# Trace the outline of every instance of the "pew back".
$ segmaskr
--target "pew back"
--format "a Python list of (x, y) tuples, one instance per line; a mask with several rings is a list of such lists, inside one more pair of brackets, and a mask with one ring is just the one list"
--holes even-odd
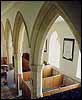
[(70, 90), (80, 87), (80, 84), (78, 83), (64, 87), (60, 87), (56, 89), (51, 90), (49, 91), (43, 92), (43, 97), (46, 96), (48, 96), (58, 93)]
[(53, 70), (51, 66), (45, 66), (42, 70), (42, 77), (44, 78), (52, 76), (52, 70)]
[(26, 81), (30, 80), (31, 76), (31, 71), (27, 71), (29, 72), (23, 72), (23, 80)]
[(43, 89), (50, 88), (56, 88), (60, 86), (63, 82), (63, 79), (61, 74), (55, 76), (44, 78), (42, 79), (42, 83), (43, 87), (42, 85)]

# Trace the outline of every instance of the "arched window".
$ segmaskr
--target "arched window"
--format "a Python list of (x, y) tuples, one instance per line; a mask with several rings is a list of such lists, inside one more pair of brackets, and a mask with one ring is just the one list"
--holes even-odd
[(77, 67), (76, 77), (80, 79), (81, 79), (81, 52), (79, 50), (79, 54)]
[(48, 60), (49, 64), (50, 64), (58, 68), (59, 68), (59, 64), (60, 56), (60, 44), (59, 44), (57, 32), (55, 32), (57, 31), (53, 32), (50, 38), (49, 47), (49, 59)]

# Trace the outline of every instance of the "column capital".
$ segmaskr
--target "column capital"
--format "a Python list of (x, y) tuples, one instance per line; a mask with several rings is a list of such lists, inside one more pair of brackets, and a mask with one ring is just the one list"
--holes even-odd
[(32, 66), (44, 66), (41, 64), (29, 64)]
[(14, 54), (15, 55), (22, 55), (22, 52), (15, 51)]
[(30, 64), (30, 65), (32, 69), (32, 71), (41, 71), (42, 67), (44, 66), (40, 64)]

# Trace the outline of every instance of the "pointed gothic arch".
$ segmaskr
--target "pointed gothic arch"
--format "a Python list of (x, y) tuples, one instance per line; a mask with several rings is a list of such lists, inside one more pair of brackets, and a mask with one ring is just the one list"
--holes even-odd
[(9, 35), (11, 35), (11, 39), (13, 34), (12, 32), (11, 25), (9, 19), (7, 17), (5, 27), (6, 39), (7, 41), (9, 39)]
[(5, 40), (5, 33), (3, 23), (1, 21), (1, 40)]
[[(13, 50), (13, 40), (12, 33), (13, 35), (10, 22), (8, 18), (6, 20), (5, 28), (6, 40), (7, 52), (8, 64), (11, 60), (11, 64), (12, 62)], [(10, 56), (10, 54), (11, 54), (11, 55)]]
[(42, 76), (41, 71), (42, 65), (39, 64), (41, 64), (40, 60), (41, 62), (41, 55), (44, 42), (48, 32), (52, 25), (59, 16), (61, 16), (67, 23), (75, 37), (78, 43), (80, 51), (81, 49), (81, 39), (80, 35), (79, 30), (76, 29), (78, 28), (76, 28), (74, 23), (68, 15), (71, 13), (69, 11), (68, 13), (62, 8), (64, 7), (61, 7), (59, 3), (53, 2), (47, 1), (49, 2), (45, 2), (39, 12), (36, 18), (34, 26), (33, 25), (33, 29), (32, 31), (30, 41), (31, 39), (31, 48), (32, 58), (31, 62), (34, 66), (33, 65), (32, 69), (37, 70), (38, 75), (36, 74), (33, 76), (36, 77), (38, 80), (35, 81), (35, 85), (36, 83), (38, 84), (34, 87), (36, 87), (36, 92), (37, 90), (36, 95), (38, 95), (36, 96), (41, 95), (42, 91), (42, 83), (41, 74)]
[(78, 43), (80, 50), (81, 48), (81, 39), (79, 31), (75, 29), (74, 23), (72, 21), (68, 15), (63, 9), (64, 8), (60, 8), (62, 7), (57, 3), (56, 2), (51, 4), (51, 2), (45, 2), (41, 9), (40, 10), (40, 11), (36, 19), (33, 29), (31, 36), (32, 37), (31, 42), (31, 47), (33, 56), (32, 63), (36, 64), (40, 64), (39, 60), (40, 61), (41, 54), (40, 56), (41, 50), (40, 50), (42, 46), (43, 45), (41, 45), (45, 38), (51, 26), (55, 21), (58, 17), (59, 16), (60, 16), (66, 21), (74, 35)]
[[(5, 35), (5, 30), (4, 29), (3, 23), (1, 22), (1, 46), (2, 48), (1, 49), (3, 49), (1, 50), (3, 52), (3, 56), (5, 56), (5, 57), (7, 56), (7, 52), (6, 52), (6, 35)], [(2, 50), (3, 50), (3, 51)]]
[(24, 19), (20, 11), (18, 11), (16, 15), (13, 29), (13, 36), (14, 50), (16, 52), (18, 52), (19, 47), (18, 49), (18, 44), (20, 40), (19, 41), (20, 31), (22, 24), (24, 24), (27, 35), (28, 41), (28, 45), (29, 43), (29, 37), (27, 27)]

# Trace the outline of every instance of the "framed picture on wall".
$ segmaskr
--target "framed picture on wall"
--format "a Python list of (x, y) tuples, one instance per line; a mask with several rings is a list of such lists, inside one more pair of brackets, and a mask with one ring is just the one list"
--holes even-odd
[(75, 39), (68, 38), (64, 38), (63, 45), (63, 58), (68, 60), (73, 61), (74, 48)]

